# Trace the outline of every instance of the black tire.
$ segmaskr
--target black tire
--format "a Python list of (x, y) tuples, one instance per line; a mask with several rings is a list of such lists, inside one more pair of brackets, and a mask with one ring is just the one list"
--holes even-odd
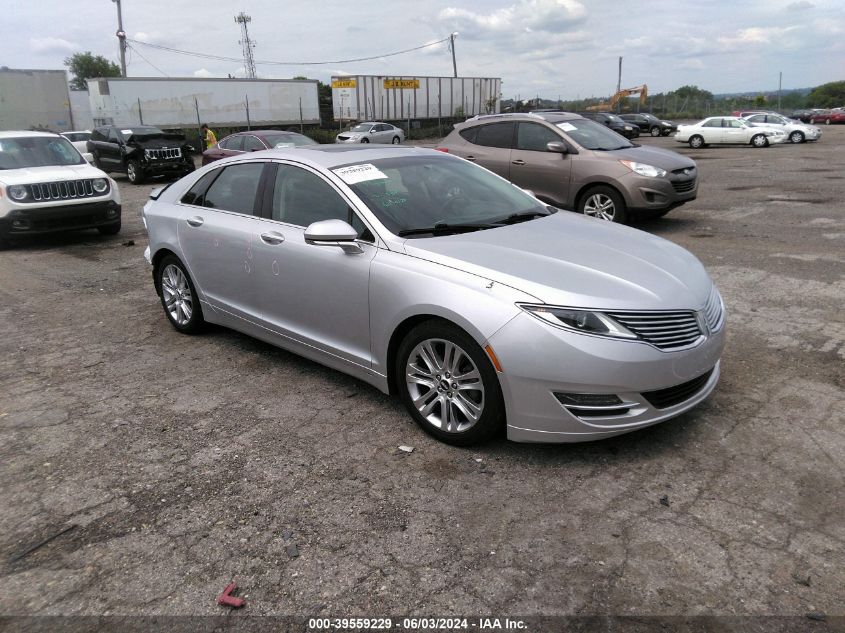
[(119, 221), (111, 225), (96, 227), (100, 234), (105, 235), (115, 235), (119, 233), (121, 229), (121, 221)]
[(368, 138), (363, 138), (361, 141), (361, 143), (368, 143), (370, 142)]
[[(167, 319), (176, 330), (185, 334), (194, 334), (199, 332), (204, 324), (201, 305), (194, 285), (187, 271), (181, 261), (173, 255), (166, 255), (159, 263), (156, 269), (156, 285)], [(172, 308), (177, 315), (185, 316), (184, 308), (179, 308), (177, 303), (168, 308), (168, 301), (173, 295), (168, 289), (179, 289), (180, 284), (176, 282), (178, 275), (171, 276), (171, 267), (177, 268), (183, 277), (187, 287), (182, 289), (180, 301), (184, 304), (189, 299), (191, 315), (186, 319), (177, 319), (171, 312)]]
[(127, 163), (127, 177), (130, 183), (137, 185), (143, 184), (144, 179), (144, 174), (139, 162), (135, 160), (129, 160)]
[[(477, 343), (467, 333), (450, 322), (438, 319), (424, 322), (410, 331), (400, 345), (397, 353), (394, 377), (400, 397), (411, 416), (424, 431), (446, 443), (458, 446), (469, 446), (487, 441), (503, 430), (505, 421), (505, 410), (500, 384), (491, 361)], [(422, 345), (430, 340), (436, 352), (439, 345), (445, 350), (447, 342), (457, 347), (461, 353), (452, 357), (454, 362), (460, 365), (461, 371), (473, 366), (479, 376), (479, 380), (467, 380), (464, 389), (454, 387), (448, 391), (437, 389), (444, 383), (448, 389), (451, 377), (446, 378), (449, 374), (436, 374), (442, 378), (432, 380), (432, 386), (414, 382), (412, 388), (408, 384), (406, 370), (413, 355), (417, 358), (414, 367), (423, 362), (417, 352), (418, 346)], [(422, 391), (417, 398), (431, 396), (424, 404), (432, 406), (429, 414), (435, 421), (423, 416), (414, 404), (411, 388)], [(460, 411), (467, 409), (467, 401), (481, 408), (476, 422), (470, 423), (470, 418)], [(454, 430), (442, 429), (444, 411), (449, 411), (446, 418), (454, 421)], [(432, 373), (424, 364), (422, 375)], [(459, 429), (462, 424), (470, 424), (466, 429)]]
[(618, 191), (608, 186), (601, 185), (590, 188), (580, 196), (577, 206), (577, 212), (590, 217), (623, 224), (629, 219), (624, 199)]
[(666, 130), (662, 131), (662, 136), (669, 136), (672, 134), (672, 130)]
[(801, 131), (797, 130), (791, 133), (789, 138), (791, 142), (795, 144), (799, 144), (805, 141), (805, 136)]
[(695, 149), (699, 149), (705, 147), (705, 145), (703, 137), (699, 135), (693, 135), (688, 141), (690, 148)]
[(397, 136), (394, 136), (392, 140), (392, 144), (397, 145), (401, 143), (401, 139)]
[(659, 137), (661, 134), (661, 130), (658, 126), (654, 126), (650, 128), (650, 133), (652, 137)]
[(769, 147), (769, 143), (767, 137), (763, 134), (755, 134), (751, 139), (751, 145), (757, 148)]

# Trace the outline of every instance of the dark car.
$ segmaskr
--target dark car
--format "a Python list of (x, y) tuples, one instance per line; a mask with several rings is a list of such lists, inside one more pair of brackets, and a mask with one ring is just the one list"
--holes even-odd
[(828, 125), (831, 124), (841, 124), (845, 123), (845, 111), (838, 109), (833, 109), (831, 110), (825, 110), (815, 111), (810, 118), (810, 122), (814, 124), (823, 123)]
[(186, 143), (184, 135), (166, 132), (154, 126), (119, 126), (110, 125), (95, 128), (87, 144), (88, 151), (93, 155), (94, 165), (106, 172), (125, 172), (132, 184), (140, 184), (148, 177), (164, 175), (182, 177), (195, 169), (191, 154), (195, 151), (193, 147)]
[(677, 125), (673, 122), (660, 119), (649, 113), (621, 114), (622, 119), (633, 124), (637, 125), (642, 133), (647, 133), (654, 137), (661, 136), (667, 136), (673, 133), (677, 130)]
[(637, 137), (641, 134), (638, 127), (629, 122), (625, 121), (615, 114), (602, 112), (591, 112), (588, 111), (576, 113), (580, 116), (589, 119), (606, 126), (629, 139)]
[(801, 109), (797, 110), (794, 110), (788, 117), (795, 120), (799, 120), (805, 123), (809, 123), (814, 111), (809, 109)]
[(287, 148), (319, 144), (310, 138), (295, 132), (272, 130), (256, 130), (236, 133), (223, 138), (215, 145), (203, 152), (202, 157), (202, 165), (206, 165), (217, 160), (230, 156), (234, 156), (247, 152), (278, 148)]

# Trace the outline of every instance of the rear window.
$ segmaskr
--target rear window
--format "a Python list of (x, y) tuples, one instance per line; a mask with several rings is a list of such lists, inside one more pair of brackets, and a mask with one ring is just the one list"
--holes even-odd
[(491, 147), (506, 148), (511, 148), (513, 143), (514, 127), (514, 123), (494, 123), (486, 125), (480, 126), (477, 133), (475, 144)]
[(459, 131), (460, 136), (466, 140), (471, 143), (475, 143), (476, 135), (477, 137), (478, 127), (473, 127), (465, 129)]

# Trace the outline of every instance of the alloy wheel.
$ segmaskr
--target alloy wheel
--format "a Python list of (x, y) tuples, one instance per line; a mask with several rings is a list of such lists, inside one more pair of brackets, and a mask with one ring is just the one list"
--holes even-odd
[(442, 339), (426, 339), (415, 346), (408, 357), (405, 372), (406, 385), (412, 402), (421, 416), (437, 429), (452, 433), (462, 433), (473, 427), (483, 415), (485, 404), (485, 389), (480, 371), (466, 351), (453, 342)]
[(193, 296), (187, 278), (180, 268), (173, 264), (168, 264), (161, 273), (161, 285), (165, 307), (171, 319), (179, 326), (184, 326), (188, 324), (193, 313)]
[(613, 221), (616, 213), (616, 208), (614, 202), (608, 195), (601, 193), (594, 193), (587, 198), (584, 205), (584, 215), (608, 221)]

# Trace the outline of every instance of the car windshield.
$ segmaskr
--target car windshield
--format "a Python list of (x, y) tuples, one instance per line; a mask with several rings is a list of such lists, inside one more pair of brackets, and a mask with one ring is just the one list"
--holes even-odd
[(267, 135), (263, 137), (266, 143), (272, 148), (278, 148), (293, 147), (307, 145), (313, 145), (317, 144), (315, 141), (303, 135), (297, 134), (278, 134), (276, 135)]
[(642, 116), (646, 119), (651, 122), (658, 122), (659, 120), (654, 115), (646, 113), (645, 113), (640, 116)]
[(85, 164), (85, 160), (66, 138), (58, 137), (21, 137), (0, 139), (0, 169), (6, 170), (33, 167), (75, 165)]
[[(488, 225), (505, 225), (517, 219), (529, 219), (535, 215), (549, 215), (550, 209), (538, 200), (483, 168), (452, 157), (431, 155), (383, 159), (347, 165), (333, 169), (364, 202), (386, 228), (396, 234), (438, 226), (447, 232), (449, 226), (492, 228)], [(421, 237), (429, 236), (437, 231), (423, 231)]]
[(607, 116), (609, 120), (614, 122), (617, 123), (624, 124), (625, 122), (624, 120), (617, 116), (612, 114), (608, 114)]
[(373, 124), (359, 124), (355, 126), (349, 131), (354, 132), (368, 132), (373, 126)]
[(69, 139), (72, 142), (76, 142), (87, 141), (91, 136), (91, 132), (69, 132), (67, 133), (63, 133), (62, 135)]
[(130, 136), (134, 136), (135, 138), (147, 136), (156, 136), (164, 134), (164, 132), (156, 127), (148, 126), (141, 127), (136, 127), (119, 129), (124, 140), (128, 140)]
[(591, 150), (606, 151), (629, 148), (634, 146), (623, 137), (602, 125), (586, 119), (574, 119), (557, 123), (557, 127), (563, 131), (583, 148)]

